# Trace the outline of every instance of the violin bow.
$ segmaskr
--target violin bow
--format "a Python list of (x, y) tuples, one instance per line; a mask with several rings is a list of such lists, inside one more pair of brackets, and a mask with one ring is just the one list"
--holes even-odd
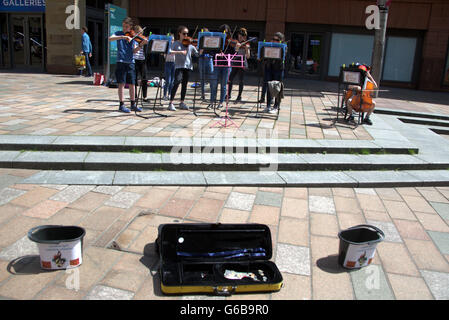
[(136, 38), (141, 34), (142, 34), (147, 27), (144, 27), (141, 31), (134, 36), (131, 40), (132, 41)]
[[(236, 25), (232, 34), (230, 37), (232, 39), (236, 31), (238, 26)], [(224, 51), (226, 51), (228, 48), (230, 43), (229, 41)]]

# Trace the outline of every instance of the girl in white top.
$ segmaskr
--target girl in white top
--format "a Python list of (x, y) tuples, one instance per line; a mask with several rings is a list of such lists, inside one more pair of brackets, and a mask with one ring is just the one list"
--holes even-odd
[(187, 86), (190, 72), (193, 70), (192, 55), (198, 56), (199, 54), (197, 50), (194, 46), (190, 44), (186, 45), (182, 43), (188, 36), (188, 29), (184, 26), (179, 26), (177, 32), (176, 37), (176, 41), (172, 45), (170, 52), (175, 54), (175, 78), (173, 87), (171, 91), (170, 103), (168, 108), (171, 112), (177, 110), (174, 106), (173, 101), (180, 83), (182, 84), (181, 93), (181, 98), (180, 107), (185, 110), (188, 110), (189, 108), (184, 102), (187, 90)]

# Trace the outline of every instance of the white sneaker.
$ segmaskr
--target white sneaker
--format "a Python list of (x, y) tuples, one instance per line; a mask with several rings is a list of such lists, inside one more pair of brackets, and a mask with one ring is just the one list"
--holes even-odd
[(276, 114), (277, 112), (277, 108), (271, 108), (268, 112), (271, 114)]
[(222, 109), (223, 108), (223, 104), (217, 104), (219, 105), (215, 108), (218, 109)]
[(176, 109), (173, 103), (170, 103), (168, 109), (168, 110), (172, 111), (176, 111)]
[(189, 110), (189, 107), (184, 103), (180, 103), (180, 108), (184, 110)]

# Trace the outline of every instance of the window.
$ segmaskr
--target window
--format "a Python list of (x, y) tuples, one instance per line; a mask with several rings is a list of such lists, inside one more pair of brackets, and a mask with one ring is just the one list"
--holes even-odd
[(370, 35), (347, 34), (335, 33), (332, 36), (330, 58), (328, 76), (339, 76), (340, 68), (343, 64), (348, 65), (353, 63), (361, 63), (370, 65), (372, 56), (374, 37)]
[(387, 45), (385, 54), (384, 67), (382, 79), (392, 81), (411, 82), (416, 48), (417, 42), (417, 38), (397, 37), (390, 36), (387, 41)]

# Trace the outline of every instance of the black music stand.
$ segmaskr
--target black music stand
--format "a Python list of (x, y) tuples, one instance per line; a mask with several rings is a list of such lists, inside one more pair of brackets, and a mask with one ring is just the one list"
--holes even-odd
[[(148, 46), (148, 53), (151, 54), (161, 55), (166, 54), (169, 52), (171, 40), (171, 37), (165, 36), (155, 35), (151, 35), (148, 40), (149, 41)], [(152, 110), (155, 115), (162, 117), (167, 117), (169, 116), (164, 114), (156, 112), (156, 106), (158, 99), (159, 95), (159, 105), (162, 106), (162, 81), (164, 73), (164, 70), (162, 70), (159, 78), (160, 80), (159, 84), (157, 87), (156, 96), (155, 96)], [(141, 102), (143, 108), (143, 99), (140, 99), (140, 94), (143, 96), (142, 87), (142, 82), (139, 90), (138, 97)], [(151, 117), (146, 117), (136, 112), (136, 115), (145, 119), (149, 119)]]
[[(355, 66), (351, 66), (347, 67), (343, 66), (340, 69), (339, 79), (338, 86), (338, 93), (337, 112), (337, 116), (336, 121), (338, 121), (339, 113), (344, 111), (344, 119), (346, 119), (347, 114), (347, 109), (344, 105), (345, 98), (344, 93), (340, 104), (341, 87), (347, 88), (350, 85), (360, 86), (363, 92), (363, 86), (365, 75), (364, 71)], [(360, 107), (358, 122), (360, 124), (361, 116), (362, 112)], [(362, 99), (360, 103), (362, 104)], [(343, 90), (346, 92), (346, 89)]]
[[(221, 33), (215, 32), (200, 32), (198, 38), (198, 46), (199, 50), (202, 50), (204, 54), (210, 54), (215, 60), (215, 56), (224, 49), (224, 44), (226, 36)], [(194, 100), (192, 110), (194, 115), (197, 116), (199, 115), (196, 113), (196, 102), (197, 86), (195, 86), (194, 95)], [(212, 108), (216, 116), (219, 117), (216, 111), (216, 100), (208, 104), (207, 110)], [(209, 85), (211, 80), (219, 80), (211, 77), (210, 76), (215, 74), (211, 73), (213, 74), (209, 74), (209, 78), (203, 80), (209, 80)], [(217, 95), (218, 93), (218, 83), (217, 85)], [(201, 77), (199, 82), (201, 83)], [(201, 76), (199, 73), (199, 78)], [(215, 64), (213, 67), (215, 68)]]

